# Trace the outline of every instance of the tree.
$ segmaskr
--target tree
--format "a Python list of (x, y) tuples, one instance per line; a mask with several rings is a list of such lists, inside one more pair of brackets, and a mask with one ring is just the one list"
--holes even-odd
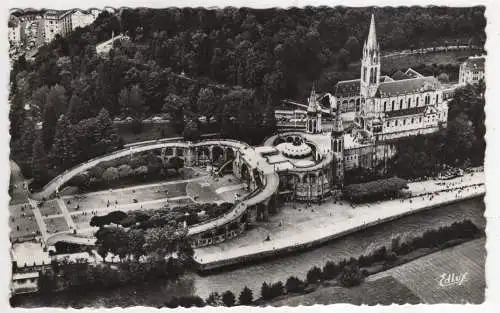
[(440, 75), (439, 73), (438, 80), (444, 83), (448, 83), (449, 81), (449, 75), (446, 73), (441, 73)]
[(321, 274), (322, 276), (321, 270), (319, 267), (315, 266), (314, 267), (310, 269), (307, 273), (307, 282), (311, 284), (317, 283), (317, 282), (321, 280)]
[(53, 167), (60, 170), (64, 170), (75, 164), (77, 156), (77, 148), (78, 142), (77, 142), (71, 126), (68, 120), (62, 114), (57, 123), (56, 127), (56, 131), (54, 136), (53, 145), (51, 151), (51, 163)]
[(291, 293), (300, 292), (304, 290), (305, 284), (301, 280), (294, 276), (292, 276), (287, 279), (285, 286), (287, 293)]
[(106, 181), (109, 185), (110, 182), (119, 178), (119, 173), (117, 168), (115, 167), (109, 167), (104, 171), (102, 175), (102, 179)]
[(48, 165), (47, 154), (44, 145), (43, 139), (43, 135), (40, 131), (37, 135), (34, 142), (33, 147), (31, 163), (32, 172), (34, 181), (38, 183), (42, 183), (47, 181), (49, 177), (48, 176)]
[(186, 125), (183, 132), (183, 136), (185, 140), (191, 141), (195, 141), (199, 139), (200, 137), (200, 133), (198, 125), (194, 120), (190, 120)]
[(350, 287), (358, 285), (362, 282), (363, 278), (363, 276), (361, 272), (357, 263), (351, 262), (351, 264), (346, 265), (340, 274), (339, 280), (342, 285), (346, 287)]
[(225, 291), (222, 295), (222, 301), (226, 307), (231, 307), (235, 305), (235, 296), (232, 292), (228, 290), (229, 291)]
[(356, 37), (352, 36), (350, 36), (346, 42), (344, 46), (344, 50), (345, 48), (349, 53), (350, 57), (354, 59), (357, 59), (361, 57), (360, 45), (359, 42)]
[(238, 299), (239, 305), (251, 305), (253, 301), (253, 295), (252, 290), (245, 286), (243, 290), (241, 292)]
[(25, 119), (23, 126), (21, 129), (21, 137), (17, 142), (12, 142), (13, 146), (12, 150), (12, 157), (17, 163), (20, 167), (22, 171), (24, 176), (31, 177), (31, 171), (33, 147), (35, 141), (36, 133), (34, 122), (30, 119)]
[(221, 306), (225, 304), (222, 302), (222, 298), (218, 292), (212, 292), (210, 294), (205, 301), (207, 305), (214, 306)]
[(175, 156), (169, 159), (169, 166), (174, 169), (177, 173), (177, 174), (179, 173), (179, 169), (183, 167), (184, 165), (184, 160), (177, 156)]
[(348, 50), (344, 48), (343, 48), (338, 52), (337, 57), (337, 64), (340, 70), (346, 70), (351, 59), (351, 56)]

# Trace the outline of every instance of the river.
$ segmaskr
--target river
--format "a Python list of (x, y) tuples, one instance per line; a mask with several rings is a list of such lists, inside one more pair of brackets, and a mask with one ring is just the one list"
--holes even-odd
[(127, 286), (103, 292), (89, 292), (85, 294), (60, 293), (49, 298), (38, 295), (20, 296), (13, 305), (24, 307), (56, 306), (61, 307), (111, 307), (120, 306), (124, 307), (140, 305), (145, 306), (159, 306), (174, 296), (194, 294), (206, 298), (210, 292), (215, 291), (220, 293), (229, 290), (238, 295), (245, 285), (252, 289), (255, 297), (260, 296), (260, 287), (263, 282), (275, 282), (280, 280), (284, 283), (289, 276), (296, 276), (303, 279), (310, 268), (315, 265), (322, 266), (329, 260), (337, 261), (352, 256), (356, 257), (382, 245), (389, 245), (393, 237), (417, 236), (425, 231), (466, 219), (470, 220), (479, 227), (484, 228), (486, 223), (484, 216), (485, 207), (482, 197), (456, 203), (422, 212), (383, 224), (372, 227), (364, 231), (352, 234), (336, 240), (315, 249), (256, 264), (250, 264), (234, 269), (219, 272), (204, 276), (194, 273), (188, 273), (178, 282), (167, 282), (157, 281), (134, 286)]

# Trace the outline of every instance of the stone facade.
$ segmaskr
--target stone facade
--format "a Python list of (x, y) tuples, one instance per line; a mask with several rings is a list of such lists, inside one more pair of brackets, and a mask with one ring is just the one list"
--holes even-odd
[(477, 56), (475, 57), (469, 57), (465, 62), (461, 64), (459, 74), (459, 84), (463, 85), (476, 83), (484, 79), (485, 75), (485, 56)]

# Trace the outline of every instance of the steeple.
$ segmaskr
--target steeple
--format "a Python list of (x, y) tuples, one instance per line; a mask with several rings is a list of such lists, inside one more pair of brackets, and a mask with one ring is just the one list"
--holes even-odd
[(307, 118), (306, 125), (306, 132), (311, 133), (321, 133), (322, 129), (321, 123), (322, 115), (322, 111), (320, 106), (316, 98), (315, 88), (313, 83), (312, 89), (310, 95), (308, 99)]
[(376, 36), (375, 22), (374, 15), (373, 13), (371, 16), (371, 20), (368, 37), (366, 43), (366, 47), (369, 50), (377, 49), (378, 47)]
[(373, 13), (372, 15), (367, 39), (364, 43), (362, 61), (361, 71), (360, 94), (363, 99), (373, 98), (380, 82), (380, 49), (376, 37), (375, 19)]
[(316, 98), (315, 87), (314, 82), (313, 84), (310, 95), (308, 99), (308, 107), (307, 111), (310, 113), (322, 112), (321, 111), (317, 102)]

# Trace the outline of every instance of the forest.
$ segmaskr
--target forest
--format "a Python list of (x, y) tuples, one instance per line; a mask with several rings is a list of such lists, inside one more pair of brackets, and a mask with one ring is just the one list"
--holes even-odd
[[(18, 162), (27, 177), (32, 177), (41, 184), (62, 171), (86, 159), (120, 148), (123, 144), (113, 123), (114, 118), (132, 117), (136, 122), (159, 113), (168, 116), (177, 132), (194, 139), (199, 135), (199, 118), (203, 117), (216, 123), (221, 136), (240, 139), (255, 145), (275, 130), (274, 107), (283, 98), (294, 98), (304, 93), (304, 84), (309, 86), (322, 75), (323, 69), (335, 67), (341, 72), (349, 63), (359, 61), (362, 44), (367, 33), (371, 14), (375, 13), (378, 39), (383, 52), (456, 43), (483, 46), (486, 38), (484, 7), (462, 8), (434, 7), (365, 8), (329, 7), (313, 7), (282, 9), (227, 8), (216, 10), (199, 8), (137, 9), (120, 9), (115, 15), (104, 11), (91, 26), (77, 29), (65, 38), (60, 37), (40, 49), (34, 61), (21, 57), (13, 63), (10, 75), (10, 126), (12, 158)], [(108, 57), (98, 57), (95, 46), (114, 35), (126, 34), (131, 40), (116, 43)]]

